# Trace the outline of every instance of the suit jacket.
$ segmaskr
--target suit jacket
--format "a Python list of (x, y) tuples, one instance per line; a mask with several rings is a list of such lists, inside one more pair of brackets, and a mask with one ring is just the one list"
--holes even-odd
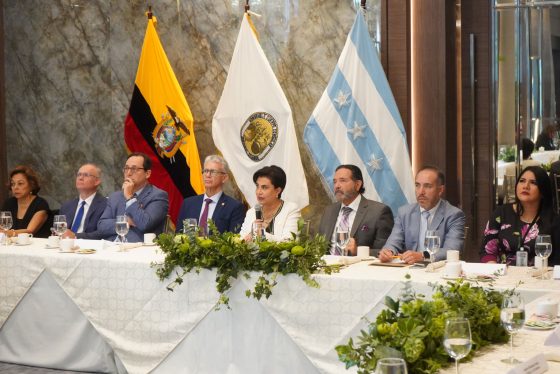
[(168, 193), (148, 183), (137, 198), (136, 201), (126, 208), (126, 200), (122, 191), (118, 191), (111, 194), (107, 200), (107, 205), (99, 221), (97, 229), (103, 239), (112, 240), (116, 238), (115, 226), (116, 216), (125, 214), (131, 218), (134, 222), (135, 226), (131, 226), (126, 237), (129, 242), (143, 242), (143, 233), (152, 233), (159, 234), (163, 231), (169, 206)]
[[(356, 240), (357, 246), (366, 246), (370, 247), (370, 254), (374, 255), (373, 249), (382, 249), (391, 232), (394, 223), (391, 209), (387, 206), (381, 203), (371, 200), (369, 200), (362, 196), (362, 197), (351, 228), (350, 236)], [(319, 226), (318, 233), (323, 235), (329, 240), (331, 240), (342, 203), (338, 202), (327, 207), (321, 219)]]
[[(98, 193), (96, 193), (93, 199), (86, 215), (84, 218), (83, 232), (75, 234), (77, 238), (90, 239), (101, 239), (101, 235), (97, 230), (98, 222), (107, 204), (107, 199)], [(74, 218), (77, 210), (80, 199), (78, 198), (63, 203), (58, 214), (65, 215), (68, 223), (68, 228), (72, 227)]]
[[(440, 204), (428, 228), (430, 230), (435, 230), (441, 241), (440, 245), (441, 249), (436, 253), (435, 258), (438, 261), (446, 258), (446, 252), (448, 249), (459, 250), (463, 249), (465, 216), (463, 211), (453, 206), (446, 201), (442, 199)], [(403, 252), (407, 250), (418, 250), (418, 245), (421, 214), (419, 205), (416, 203), (403, 206), (399, 209), (392, 232), (385, 246), (395, 252)]]
[[(245, 208), (243, 204), (237, 200), (223, 193), (222, 194), (211, 218), (220, 233), (227, 232), (231, 232), (238, 233), (245, 217)], [(193, 196), (184, 200), (180, 210), (176, 226), (176, 232), (183, 232), (183, 220), (187, 218), (192, 218), (199, 219), (204, 201), (204, 194), (201, 195)]]
[[(301, 217), (300, 210), (296, 204), (291, 202), (285, 202), (281, 209), (274, 218), (274, 232), (272, 233), (266, 232), (265, 235), (267, 240), (276, 242), (289, 240), (292, 239), (292, 233), (298, 234), (297, 222)], [(240, 231), (240, 237), (243, 238), (247, 235), (252, 232), (252, 225), (256, 218), (255, 208), (252, 208), (247, 211), (246, 216)]]

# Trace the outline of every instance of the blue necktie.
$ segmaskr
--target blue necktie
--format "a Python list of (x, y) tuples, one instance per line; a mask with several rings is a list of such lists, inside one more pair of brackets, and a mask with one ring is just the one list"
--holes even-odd
[(84, 213), (84, 206), (86, 202), (84, 201), (82, 201), (79, 209), (72, 226), (71, 231), (75, 233), (77, 233), (82, 221)]

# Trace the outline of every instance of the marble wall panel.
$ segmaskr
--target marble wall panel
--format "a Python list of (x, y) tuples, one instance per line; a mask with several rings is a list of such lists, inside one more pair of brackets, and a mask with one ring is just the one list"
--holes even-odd
[[(123, 125), (129, 104), (146, 25), (146, 0), (4, 0), (7, 147), (9, 168), (22, 163), (30, 165), (42, 176), (42, 195), (47, 198), (52, 208), (58, 208), (61, 202), (74, 196), (74, 175), (80, 164), (90, 160), (100, 165), (104, 172), (102, 192), (107, 194), (119, 188), (122, 180), (121, 170), (126, 154), (123, 137)], [(304, 212), (307, 217), (314, 218), (330, 200), (319, 179), (302, 139), (303, 128), (327, 83), (333, 70), (355, 16), (355, 0), (252, 0), (250, 9), (263, 16), (254, 18), (262, 46), (292, 107), (310, 194), (311, 206)], [(191, 108), (195, 121), (195, 130), (201, 158), (216, 152), (211, 133), (211, 121), (222, 91), (239, 28), (245, 0), (161, 0), (151, 2), (158, 21), (158, 33)], [(237, 187), (232, 183), (226, 191), (240, 198)]]

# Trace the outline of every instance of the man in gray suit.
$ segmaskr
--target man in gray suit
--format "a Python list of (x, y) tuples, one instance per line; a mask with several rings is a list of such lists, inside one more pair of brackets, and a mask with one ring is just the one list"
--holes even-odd
[(350, 240), (346, 247), (349, 255), (356, 255), (358, 246), (369, 246), (370, 250), (382, 248), (390, 233), (393, 226), (393, 215), (389, 207), (381, 203), (367, 199), (361, 195), (365, 192), (361, 169), (354, 165), (341, 165), (336, 169), (333, 181), (335, 197), (338, 202), (327, 207), (321, 219), (318, 232), (331, 240), (330, 254), (337, 254), (335, 244), (334, 235), (335, 227), (345, 226), (350, 229)]
[(379, 259), (383, 262), (390, 262), (395, 255), (399, 255), (402, 260), (409, 264), (419, 262), (429, 258), (429, 254), (424, 249), (424, 241), (426, 230), (435, 230), (440, 239), (440, 249), (435, 256), (436, 260), (446, 259), (446, 253), (447, 249), (461, 250), (463, 246), (465, 216), (462, 211), (441, 198), (445, 188), (445, 176), (438, 168), (431, 166), (425, 166), (416, 174), (415, 187), (417, 203), (403, 206), (399, 209), (392, 232), (384, 248), (379, 252)]
[(99, 221), (97, 228), (103, 238), (109, 240), (116, 238), (115, 225), (117, 216), (124, 215), (128, 218), (129, 231), (125, 238), (130, 242), (143, 242), (143, 233), (153, 233), (158, 234), (163, 231), (169, 204), (167, 192), (159, 189), (148, 182), (151, 175), (152, 162), (148, 155), (139, 152), (130, 154), (123, 169), (124, 179), (121, 191), (115, 192), (108, 197), (107, 205)]

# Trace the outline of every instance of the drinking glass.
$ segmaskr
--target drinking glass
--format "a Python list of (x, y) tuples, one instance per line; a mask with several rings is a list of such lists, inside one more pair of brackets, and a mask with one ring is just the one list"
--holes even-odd
[(7, 248), (9, 242), (8, 239), (8, 235), (7, 231), (11, 229), (13, 224), (12, 216), (10, 211), (3, 211), (1, 212), (0, 213), (0, 229), (5, 231), (5, 235), (6, 245)]
[(510, 364), (515, 364), (521, 362), (513, 357), (513, 337), (523, 326), (525, 319), (525, 315), (524, 302), (520, 295), (514, 294), (509, 295), (504, 295), (500, 316), (502, 324), (510, 336), (510, 357), (500, 361)]
[(472, 343), (470, 325), (468, 318), (451, 318), (446, 320), (444, 335), (444, 347), (450, 357), (451, 357), (455, 360), (456, 374), (458, 374), (458, 364), (459, 360), (467, 356), (471, 349)]
[(188, 218), (183, 220), (183, 232), (184, 234), (196, 236), (196, 234), (198, 230), (198, 223), (196, 218)]
[(264, 225), (262, 221), (254, 221), (252, 225), (252, 236), (254, 241), (260, 241), (265, 239), (265, 236)]
[(375, 371), (375, 374), (407, 374), (407, 369), (406, 362), (401, 358), (382, 358), (378, 360)]
[(542, 259), (541, 280), (544, 280), (544, 275), (546, 271), (545, 264), (552, 251), (551, 236), (549, 235), (538, 235), (536, 239), (535, 250), (535, 254)]
[(348, 228), (338, 227), (337, 226), (335, 235), (336, 241), (336, 247), (338, 248), (340, 255), (345, 256), (347, 255), (347, 251), (346, 247), (349, 241), (350, 237)]
[(440, 247), (440, 239), (438, 235), (437, 237), (436, 231), (432, 230), (428, 230), (426, 231), (425, 242), (425, 249), (429, 252), (430, 256), (430, 262), (433, 263), (435, 259), (435, 254), (439, 251)]
[(128, 217), (125, 215), (120, 215), (116, 217), (115, 229), (118, 236), (115, 242), (125, 243), (127, 242), (126, 237), (127, 232), (128, 234), (129, 228)]
[(55, 215), (54, 218), (53, 224), (54, 230), (59, 237), (61, 238), (64, 233), (65, 233), (67, 229), (67, 225), (66, 216), (64, 215)]

